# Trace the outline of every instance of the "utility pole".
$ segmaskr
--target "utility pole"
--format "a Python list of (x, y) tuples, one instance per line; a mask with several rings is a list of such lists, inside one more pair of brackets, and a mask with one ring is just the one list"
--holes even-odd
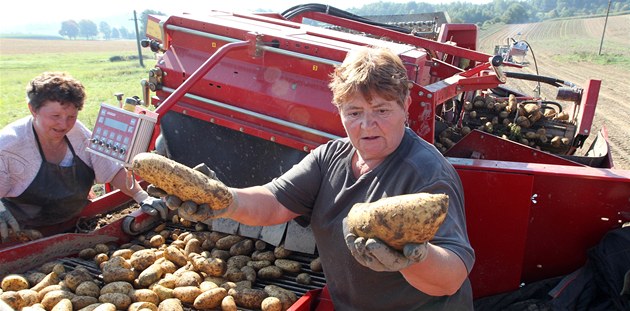
[(607, 22), (611, 5), (612, 0), (609, 0), (608, 2), (608, 6), (606, 15), (605, 22), (601, 39), (599, 48), (599, 52), (598, 55), (601, 56), (602, 51), (602, 47), (604, 38), (605, 30), (606, 30)]
[(134, 15), (134, 20), (136, 36), (136, 41), (137, 45), (139, 62), (140, 66), (144, 68), (145, 66), (143, 62), (143, 58), (141, 48), (141, 41), (138, 26), (138, 21), (137, 17), (136, 10), (133, 11)]

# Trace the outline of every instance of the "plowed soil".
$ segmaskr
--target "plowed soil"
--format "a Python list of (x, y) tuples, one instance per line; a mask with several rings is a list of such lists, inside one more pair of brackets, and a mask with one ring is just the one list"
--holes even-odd
[[(524, 64), (523, 72), (536, 73), (536, 66), (540, 75), (558, 78), (585, 87), (589, 79), (602, 80), (601, 87), (590, 136), (585, 145), (593, 139), (598, 131), (604, 127), (607, 131), (614, 163), (616, 169), (630, 169), (630, 142), (628, 135), (630, 116), (630, 15), (609, 16), (604, 34), (605, 17), (561, 20), (536, 23), (494, 26), (480, 31), (479, 38), (479, 50), (490, 54), (494, 53), (494, 46), (506, 44), (508, 38), (525, 41), (531, 48), (523, 59), (519, 55), (513, 59)], [(508, 84), (508, 86), (519, 89), (528, 94), (533, 94), (532, 90), (537, 86), (534, 82)], [(541, 89), (543, 97), (553, 100), (557, 94), (555, 88), (543, 84)], [(598, 54), (604, 33), (601, 55)], [(520, 69), (507, 68), (506, 71), (520, 71)]]

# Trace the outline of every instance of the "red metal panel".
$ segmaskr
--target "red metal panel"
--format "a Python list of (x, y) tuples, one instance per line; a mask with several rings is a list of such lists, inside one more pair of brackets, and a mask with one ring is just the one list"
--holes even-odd
[[(449, 158), (459, 172), (464, 184), (468, 230), (471, 242), (477, 253), (478, 259), (471, 275), (475, 297), (478, 298), (515, 289), (518, 283), (514, 283), (515, 273), (520, 275), (520, 282), (530, 282), (571, 272), (585, 263), (586, 251), (597, 243), (605, 233), (630, 220), (630, 171), (573, 166), (453, 158)], [(493, 176), (502, 176), (506, 174), (529, 177), (533, 184), (526, 186), (517, 178), (511, 182), (507, 179), (500, 183)], [(510, 240), (517, 245), (512, 248), (498, 243), (503, 239)], [(506, 205), (494, 199), (502, 197), (509, 201)], [(485, 281), (486, 273), (493, 273), (491, 282)], [(493, 221), (490, 225), (484, 223), (487, 218)], [(524, 206), (531, 206), (525, 215)], [(509, 206), (504, 210), (496, 207)], [(513, 281), (505, 283), (505, 279)]]
[[(527, 282), (570, 273), (585, 263), (587, 250), (596, 245), (604, 234), (612, 229), (620, 227), (623, 222), (630, 221), (630, 175), (630, 171), (616, 171), (587, 168), (580, 169), (579, 174), (573, 174), (573, 167), (556, 167), (565, 171), (552, 174), (536, 170), (533, 193), (537, 203), (532, 205), (523, 276), (523, 281)], [(596, 174), (600, 172), (605, 175)]]
[(513, 173), (500, 173), (476, 169), (475, 167), (459, 167), (458, 172), (464, 185), (465, 203), (468, 230), (470, 241), (476, 253), (476, 262), (470, 275), (475, 297), (481, 297), (506, 291), (517, 289), (521, 281), (521, 270), (523, 263), (528, 226), (529, 213), (531, 204), (530, 197), (533, 179), (532, 175)]

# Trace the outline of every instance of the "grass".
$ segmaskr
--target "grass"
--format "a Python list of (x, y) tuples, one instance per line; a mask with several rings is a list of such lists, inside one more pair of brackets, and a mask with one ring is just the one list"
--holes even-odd
[[(45, 71), (65, 71), (81, 81), (86, 86), (87, 98), (84, 108), (79, 114), (79, 119), (89, 128), (93, 128), (94, 120), (102, 102), (118, 105), (113, 93), (123, 92), (126, 97), (142, 94), (140, 84), (141, 79), (148, 77), (147, 70), (153, 66), (152, 60), (144, 60), (145, 68), (141, 67), (137, 60), (130, 60), (115, 62), (108, 60), (113, 56), (132, 56), (137, 52), (132, 45), (121, 45), (120, 51), (100, 52), (87, 52), (73, 51), (71, 47), (65, 52), (45, 53), (7, 53), (0, 42), (0, 108), (3, 113), (0, 116), (0, 128), (17, 119), (29, 114), (26, 100), (25, 89), (28, 82), (37, 75)], [(45, 51), (48, 44), (55, 45), (57, 41), (47, 40), (30, 40), (40, 42), (41, 49)], [(96, 41), (92, 44), (104, 44)], [(28, 49), (36, 49), (32, 46)]]
[(587, 52), (574, 52), (567, 54), (556, 55), (553, 57), (557, 60), (565, 62), (575, 62), (579, 63), (584, 62), (592, 63), (602, 65), (610, 65), (619, 66), (630, 70), (630, 56), (619, 54), (608, 54), (604, 53), (600, 56), (596, 51), (595, 53)]

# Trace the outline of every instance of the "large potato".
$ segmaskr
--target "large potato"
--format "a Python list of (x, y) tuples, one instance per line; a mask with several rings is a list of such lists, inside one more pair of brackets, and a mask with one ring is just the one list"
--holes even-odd
[(194, 303), (195, 299), (202, 293), (200, 289), (198, 287), (194, 286), (185, 286), (181, 287), (176, 287), (173, 291), (173, 293), (174, 297), (180, 300), (184, 303), (190, 304)]
[(153, 153), (146, 152), (137, 154), (132, 161), (132, 170), (146, 181), (163, 190), (170, 194), (176, 195), (183, 201), (191, 200), (198, 204), (202, 204), (206, 203), (214, 209), (221, 209), (226, 208), (232, 203), (233, 198), (227, 187), (221, 182), (211, 178), (200, 172), (163, 156)]
[(7, 275), (2, 281), (0, 287), (1, 287), (3, 291), (18, 291), (20, 290), (29, 288), (29, 282), (24, 276), (16, 274), (10, 274), (12, 275)]
[(366, 203), (357, 203), (351, 209), (347, 217), (347, 224), (349, 231), (359, 236), (367, 238), (378, 238), (396, 250), (402, 250), (405, 244), (412, 243), (422, 243), (431, 239), (435, 234), (445, 218), (448, 206), (448, 196), (444, 194), (414, 193), (384, 198), (374, 202)]
[(216, 308), (220, 306), (223, 298), (227, 296), (227, 291), (225, 288), (217, 287), (204, 292), (197, 296), (192, 305), (197, 309), (209, 309)]

